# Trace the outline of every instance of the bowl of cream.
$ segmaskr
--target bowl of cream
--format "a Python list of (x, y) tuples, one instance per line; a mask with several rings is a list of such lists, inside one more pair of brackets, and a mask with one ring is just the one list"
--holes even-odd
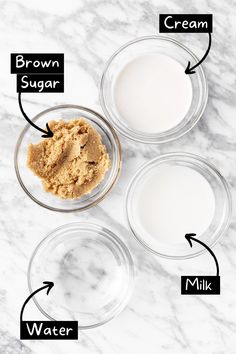
[(225, 232), (229, 224), (231, 215), (231, 194), (226, 180), (214, 166), (204, 159), (196, 155), (185, 153), (170, 153), (155, 158), (142, 166), (136, 173), (131, 181), (127, 191), (126, 200), (126, 213), (129, 225), (134, 235), (143, 246), (154, 254), (168, 258), (181, 259), (197, 256), (204, 252), (205, 248), (195, 242), (192, 249), (184, 236), (191, 233), (196, 234), (196, 238), (200, 240), (211, 248)]
[(106, 115), (120, 133), (136, 141), (147, 143), (161, 143), (173, 140), (185, 134), (198, 122), (204, 111), (207, 101), (208, 93), (205, 75), (201, 65), (196, 68), (195, 73), (190, 75), (184, 72), (189, 61), (194, 66), (198, 61), (197, 57), (187, 48), (176, 40), (160, 36), (148, 36), (137, 39), (126, 44), (113, 54), (106, 66), (101, 79), (100, 94), (101, 104)]

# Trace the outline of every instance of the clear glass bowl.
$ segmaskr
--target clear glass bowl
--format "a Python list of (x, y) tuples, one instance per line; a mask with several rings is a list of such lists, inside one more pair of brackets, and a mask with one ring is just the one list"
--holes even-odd
[(51, 281), (55, 284), (47, 297), (45, 290), (40, 292), (34, 296), (34, 301), (41, 312), (50, 320), (77, 320), (79, 329), (86, 329), (102, 325), (120, 313), (126, 305), (133, 290), (134, 270), (132, 258), (126, 245), (112, 232), (101, 226), (88, 223), (72, 223), (60, 227), (50, 233), (47, 237), (42, 240), (35, 250), (30, 261), (28, 271), (28, 282), (30, 293), (42, 286), (44, 281)]
[(156, 36), (146, 36), (129, 42), (116, 51), (107, 63), (101, 79), (100, 92), (100, 99), (103, 110), (116, 129), (122, 134), (127, 137), (134, 140), (145, 143), (162, 143), (171, 141), (183, 135), (193, 128), (201, 117), (206, 106), (208, 95), (207, 83), (203, 69), (201, 65), (195, 69), (196, 73), (189, 76), (192, 86), (193, 95), (191, 105), (187, 114), (179, 124), (172, 128), (163, 132), (157, 133), (146, 133), (135, 130), (129, 127), (117, 110), (113, 94), (115, 82), (118, 74), (127, 63), (141, 55), (157, 53), (167, 55), (181, 64), (185, 69), (189, 60), (193, 66), (200, 60), (186, 47), (177, 41), (168, 37)]
[(102, 200), (111, 189), (119, 176), (121, 165), (121, 149), (119, 140), (116, 133), (112, 127), (101, 115), (90, 109), (75, 105), (61, 105), (43, 111), (36, 116), (32, 121), (44, 129), (48, 121), (53, 120), (69, 120), (83, 117), (89, 121), (102, 137), (103, 144), (106, 146), (111, 162), (111, 167), (107, 172), (103, 181), (90, 193), (77, 200), (61, 199), (50, 193), (44, 191), (41, 180), (28, 168), (26, 163), (27, 157), (27, 148), (29, 143), (35, 144), (41, 140), (41, 133), (28, 124), (22, 132), (17, 142), (15, 150), (15, 169), (18, 180), (22, 188), (31, 199), (40, 205), (51, 210), (64, 212), (77, 211), (82, 211), (96, 204)]
[[(135, 198), (137, 194), (137, 187), (143, 183), (145, 177), (159, 166), (164, 164), (168, 166), (183, 166), (191, 168), (198, 172), (207, 180), (211, 187), (215, 198), (215, 209), (212, 221), (207, 230), (200, 235), (197, 235), (197, 239), (201, 240), (210, 247), (213, 247), (219, 239), (225, 232), (229, 226), (232, 210), (232, 204), (230, 191), (227, 183), (225, 179), (215, 167), (199, 156), (187, 153), (170, 153), (155, 158), (145, 164), (136, 172), (129, 185), (126, 196), (125, 206), (128, 223), (136, 239), (148, 250), (155, 254), (166, 258), (181, 259), (190, 258), (201, 254), (205, 252), (205, 248), (195, 241), (192, 249), (188, 242), (183, 238), (183, 243), (172, 244), (157, 238), (152, 237), (152, 235), (145, 235), (145, 233), (141, 228), (135, 214)], [(170, 221), (171, 223), (171, 214)]]

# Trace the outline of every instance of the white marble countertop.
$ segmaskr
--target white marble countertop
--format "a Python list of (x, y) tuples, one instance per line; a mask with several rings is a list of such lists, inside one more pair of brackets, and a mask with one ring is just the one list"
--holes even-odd
[[(0, 227), (0, 353), (35, 353), (128, 354), (159, 353), (236, 354), (236, 234), (236, 214), (235, 210), (230, 229), (214, 249), (219, 261), (222, 280), (221, 296), (180, 296), (180, 276), (186, 274), (212, 274), (215, 270), (212, 258), (207, 254), (190, 260), (174, 261), (158, 258), (146, 252), (134, 239), (127, 227), (122, 207), (125, 189), (132, 175), (142, 163), (162, 153), (177, 151), (184, 151), (199, 154), (214, 163), (227, 179), (232, 189), (233, 201), (236, 200), (236, 79), (235, 67), (236, 59), (236, 6), (233, 0), (221, 2), (214, 0), (183, 1), (169, 0), (120, 0), (100, 0), (34, 1), (30, 0), (18, 1), (0, 0), (0, 34), (1, 62), (0, 79), (1, 117), (0, 142), (1, 146)], [(138, 144), (121, 137), (123, 152), (123, 170), (119, 181), (114, 189), (102, 203), (83, 213), (61, 214), (43, 209), (28, 198), (20, 187), (16, 178), (13, 163), (13, 155), (17, 138), (25, 124), (18, 107), (15, 85), (16, 77), (10, 74), (10, 52), (65, 52), (65, 94), (25, 94), (24, 107), (30, 117), (48, 107), (64, 103), (80, 104), (102, 112), (99, 103), (99, 82), (105, 62), (116, 49), (127, 41), (143, 35), (158, 34), (158, 13), (214, 13), (214, 28), (212, 49), (204, 65), (209, 84), (209, 101), (203, 117), (191, 132), (174, 142), (158, 146)], [(21, 306), (28, 295), (26, 274), (29, 259), (38, 242), (53, 228), (66, 223), (80, 220), (95, 221), (112, 229), (128, 244), (133, 255), (136, 268), (136, 280), (134, 293), (126, 309), (114, 320), (96, 329), (81, 332), (79, 341), (19, 341), (19, 318)], [(208, 45), (208, 36), (204, 34), (174, 34), (170, 35), (191, 48), (200, 58)], [(43, 318), (32, 302), (24, 314), (29, 319)]]

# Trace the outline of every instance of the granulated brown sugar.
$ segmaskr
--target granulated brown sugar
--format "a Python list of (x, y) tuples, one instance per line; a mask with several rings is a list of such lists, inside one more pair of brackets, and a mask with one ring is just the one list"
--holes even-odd
[(27, 165), (37, 176), (41, 178), (45, 191), (50, 192), (64, 199), (77, 199), (90, 192), (103, 180), (106, 173), (110, 166), (110, 160), (105, 145), (103, 145), (101, 135), (83, 118), (72, 120), (67, 122), (62, 120), (58, 121), (51, 121), (48, 123), (50, 128), (54, 134), (52, 138), (44, 139), (37, 144), (32, 144), (28, 145)]

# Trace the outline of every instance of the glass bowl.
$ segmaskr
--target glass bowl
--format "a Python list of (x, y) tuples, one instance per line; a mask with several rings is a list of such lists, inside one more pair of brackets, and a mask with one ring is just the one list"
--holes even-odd
[(200, 60), (186, 47), (177, 41), (168, 37), (156, 36), (145, 36), (129, 42), (116, 51), (107, 63), (101, 79), (100, 90), (100, 99), (103, 110), (106, 115), (118, 131), (125, 136), (136, 141), (147, 143), (162, 143), (171, 141), (183, 135), (193, 128), (201, 117), (206, 106), (208, 95), (207, 83), (203, 69), (201, 65), (195, 69), (196, 73), (189, 76), (192, 86), (192, 100), (191, 105), (187, 113), (180, 123), (174, 127), (165, 131), (156, 133), (146, 133), (135, 130), (128, 125), (119, 113), (116, 107), (113, 92), (117, 76), (128, 62), (142, 55), (155, 53), (167, 55), (183, 66), (183, 72), (190, 60), (192, 66)]
[[(137, 216), (137, 211), (136, 206), (138, 201), (137, 197), (139, 189), (145, 182), (145, 178), (152, 176), (152, 171), (156, 171), (161, 166), (182, 166), (191, 168), (200, 174), (208, 183), (212, 190), (212, 194), (215, 204), (212, 214), (212, 220), (207, 229), (200, 234), (196, 234), (196, 238), (212, 248), (228, 228), (230, 221), (232, 209), (231, 194), (227, 182), (217, 169), (211, 164), (199, 156), (187, 153), (169, 153), (153, 159), (144, 165), (136, 172), (129, 185), (126, 196), (125, 207), (128, 223), (136, 239), (148, 250), (155, 254), (166, 258), (181, 259), (190, 258), (201, 254), (206, 251), (203, 246), (196, 242), (194, 242), (192, 249), (183, 234), (183, 242), (177, 243), (171, 243), (161, 237), (157, 238), (146, 229), (143, 226)], [(168, 220), (171, 224), (171, 213)], [(195, 231), (189, 230), (190, 233)]]
[(102, 137), (102, 143), (106, 146), (111, 162), (111, 167), (106, 173), (103, 181), (89, 194), (87, 194), (77, 200), (61, 199), (50, 193), (44, 191), (40, 178), (34, 175), (32, 171), (28, 168), (26, 163), (27, 155), (27, 149), (29, 142), (34, 144), (42, 140), (40, 132), (32, 127), (28, 124), (22, 132), (17, 142), (15, 150), (15, 169), (18, 180), (22, 188), (31, 199), (40, 205), (51, 210), (64, 212), (77, 211), (82, 211), (96, 204), (102, 200), (111, 189), (119, 176), (121, 165), (121, 149), (119, 140), (116, 133), (112, 127), (101, 115), (90, 109), (75, 105), (60, 105), (43, 111), (36, 116), (32, 121), (44, 129), (48, 121), (53, 120), (58, 120), (62, 119), (66, 121), (83, 117), (93, 126)]
[(78, 320), (78, 329), (86, 329), (96, 327), (105, 323), (120, 313), (125, 307), (132, 292), (134, 277), (134, 268), (132, 258), (126, 245), (112, 232), (101, 226), (88, 223), (72, 223), (57, 228), (41, 241), (34, 251), (29, 264), (28, 273), (28, 282), (30, 293), (42, 286), (44, 281), (51, 281), (55, 283), (48, 296), (43, 290), (34, 296), (34, 301), (41, 312), (50, 320)]

